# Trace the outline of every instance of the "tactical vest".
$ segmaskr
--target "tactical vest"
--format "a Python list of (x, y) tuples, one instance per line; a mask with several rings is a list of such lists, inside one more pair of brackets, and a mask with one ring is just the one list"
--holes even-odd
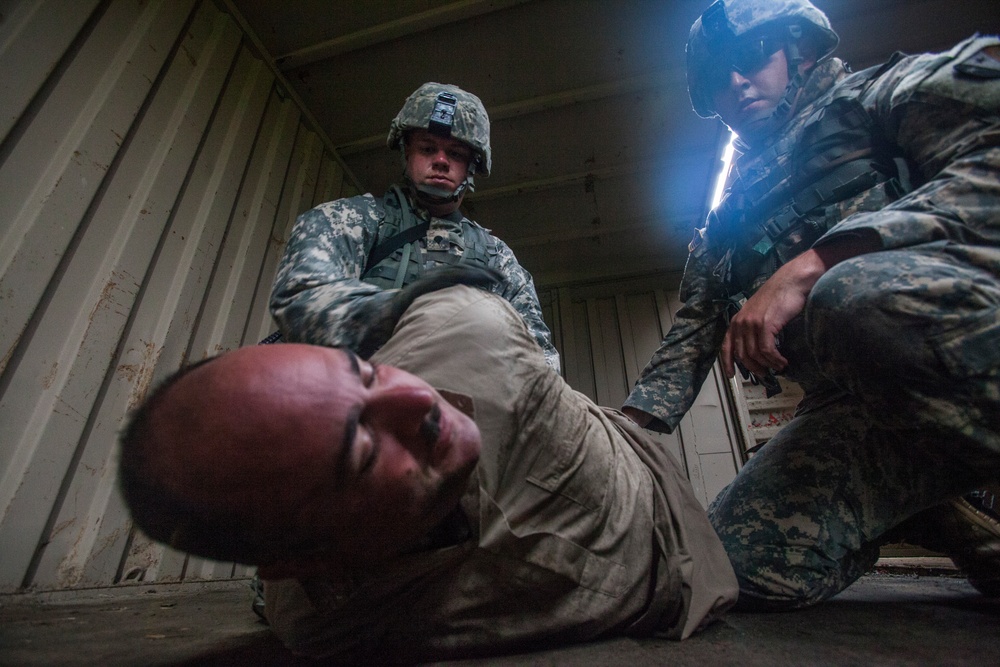
[[(723, 231), (724, 242), (729, 247), (718, 267), (730, 299), (737, 301), (752, 294), (782, 265), (811, 247), (816, 240), (845, 217), (857, 212), (879, 210), (910, 190), (908, 170), (898, 150), (887, 144), (858, 99), (868, 84), (896, 59), (879, 67), (860, 72), (834, 86), (828, 100), (819, 102), (798, 131), (782, 139), (753, 159), (753, 164), (775, 167), (755, 178), (738, 178), (731, 187), (729, 196), (711, 215), (709, 226)], [(790, 150), (790, 159), (781, 159)]]
[[(381, 219), (377, 227), (376, 238), (360, 280), (385, 289), (403, 287), (420, 277), (428, 268), (442, 264), (472, 263), (499, 269), (499, 252), (496, 239), (480, 226), (463, 218), (461, 236), (444, 231), (424, 243), (430, 223), (429, 215), (418, 216), (411, 207), (408, 199), (399, 187), (394, 185), (383, 199)], [(460, 249), (462, 254), (455, 254)]]

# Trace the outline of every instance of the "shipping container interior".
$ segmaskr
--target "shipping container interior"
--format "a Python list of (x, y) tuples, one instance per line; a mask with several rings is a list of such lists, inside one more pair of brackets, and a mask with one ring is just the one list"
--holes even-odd
[[(619, 407), (673, 319), (688, 243), (708, 211), (729, 134), (723, 125), (694, 115), (686, 91), (684, 46), (690, 24), (707, 6), (706, 0), (396, 0), (392, 2), (295, 0), (9, 0), (0, 11), (0, 596), (245, 580), (250, 568), (196, 558), (162, 547), (134, 530), (116, 487), (117, 438), (128, 413), (155, 384), (185, 364), (256, 342), (275, 329), (266, 304), (275, 270), (296, 215), (322, 202), (363, 192), (382, 193), (401, 173), (400, 156), (385, 145), (389, 123), (407, 95), (427, 80), (456, 84), (479, 95), (491, 116), (494, 170), (463, 203), (463, 211), (506, 241), (533, 277), (569, 383), (604, 406)], [(728, 380), (717, 366), (676, 432), (656, 437), (683, 462), (700, 501), (706, 506), (746, 462), (747, 450), (770, 437), (794, 410), (796, 387), (768, 400), (753, 386)], [(857, 70), (881, 62), (895, 51), (943, 50), (971, 33), (1000, 33), (996, 0), (815, 0), (843, 37), (837, 52)]]

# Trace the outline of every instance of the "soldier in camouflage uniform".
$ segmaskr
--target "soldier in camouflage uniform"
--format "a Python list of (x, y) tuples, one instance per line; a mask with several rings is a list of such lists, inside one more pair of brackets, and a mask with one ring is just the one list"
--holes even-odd
[(489, 119), (480, 99), (456, 86), (427, 82), (410, 95), (392, 122), (387, 142), (390, 149), (402, 149), (404, 165), (402, 184), (392, 186), (382, 198), (369, 194), (328, 202), (302, 214), (294, 226), (272, 288), (270, 309), (286, 341), (352, 348), (366, 358), (388, 339), (395, 318), (389, 314), (414, 296), (399, 290), (441, 267), (460, 265), (485, 266), (499, 271), (504, 279), (491, 290), (513, 304), (544, 352), (547, 363), (558, 371), (559, 357), (543, 319), (531, 275), (518, 262), (509, 246), (478, 224), (464, 217), (458, 209), (466, 192), (474, 190), (474, 174), (489, 175), (491, 167)]
[(710, 507), (710, 515), (738, 575), (743, 608), (794, 608), (819, 602), (841, 591), (874, 564), (880, 544), (899, 537), (949, 554), (983, 594), (1000, 596), (1000, 531), (995, 516), (961, 498), (975, 489), (995, 488), (1000, 472), (1000, 62), (1000, 40), (975, 36), (943, 54), (897, 55), (881, 66), (851, 74), (840, 59), (828, 57), (838, 41), (825, 15), (805, 0), (718, 0), (694, 23), (687, 46), (689, 89), (694, 108), (702, 117), (720, 116), (740, 138), (726, 196), (694, 237), (681, 288), (682, 309), (623, 407), (639, 424), (670, 432), (688, 410), (718, 355), (731, 378), (735, 369), (776, 390), (775, 371), (801, 384), (806, 393), (792, 421), (754, 456)]

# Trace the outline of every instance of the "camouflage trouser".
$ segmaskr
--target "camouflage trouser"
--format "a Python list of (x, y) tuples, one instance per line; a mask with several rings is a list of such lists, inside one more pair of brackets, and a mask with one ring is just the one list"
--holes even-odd
[(745, 608), (794, 608), (817, 603), (843, 590), (873, 565), (886, 532), (916, 513), (1000, 478), (1000, 287), (995, 276), (930, 248), (923, 250), (882, 252), (855, 258), (834, 267), (816, 285), (807, 304), (805, 329), (823, 391), (809, 391), (794, 419), (751, 458), (733, 482), (713, 501), (709, 515), (728, 552), (741, 586), (740, 605)]

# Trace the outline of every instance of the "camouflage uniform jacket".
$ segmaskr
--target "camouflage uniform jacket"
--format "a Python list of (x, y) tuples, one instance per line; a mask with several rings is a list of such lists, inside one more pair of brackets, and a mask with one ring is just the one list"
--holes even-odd
[[(322, 204), (300, 215), (292, 231), (272, 287), (270, 309), (285, 339), (294, 342), (355, 348), (363, 336), (356, 323), (365, 321), (364, 312), (381, 299), (390, 299), (396, 291), (362, 281), (373, 244), (383, 241), (387, 208), (393, 206), (398, 217), (399, 209), (395, 195), (378, 197), (366, 194)], [(511, 249), (502, 241), (491, 235), (497, 253), (487, 263), (504, 276), (504, 280), (493, 288), (494, 292), (511, 303), (520, 314), (545, 354), (547, 364), (559, 371), (559, 357), (543, 319), (531, 274), (520, 265)], [(410, 203), (414, 216), (431, 223), (425, 237), (417, 241), (423, 252), (432, 249), (461, 257), (464, 249), (463, 224), (479, 227), (456, 212), (445, 219), (434, 217)], [(423, 267), (428, 268), (442, 263), (429, 257)]]
[[(671, 431), (687, 411), (715, 361), (736, 303), (753, 294), (778, 267), (812, 246), (846, 234), (877, 234), (885, 250), (932, 244), (940, 245), (940, 251), (979, 267), (995, 279), (1000, 271), (998, 211), (1000, 204), (1000, 64), (983, 49), (999, 55), (996, 37), (973, 37), (946, 53), (895, 57), (882, 66), (850, 75), (838, 58), (820, 63), (805, 81), (794, 115), (766, 142), (740, 154), (731, 173), (726, 197), (693, 239), (681, 287), (682, 305), (674, 324), (640, 376), (626, 404), (655, 416), (649, 428)], [(789, 364), (786, 375), (802, 384), (808, 393), (826, 384), (808, 350), (801, 317), (787, 325), (779, 342)], [(827, 177), (851, 161), (868, 167)], [(782, 220), (796, 219), (800, 224), (782, 227)], [(825, 189), (826, 196), (813, 198), (814, 191)]]

